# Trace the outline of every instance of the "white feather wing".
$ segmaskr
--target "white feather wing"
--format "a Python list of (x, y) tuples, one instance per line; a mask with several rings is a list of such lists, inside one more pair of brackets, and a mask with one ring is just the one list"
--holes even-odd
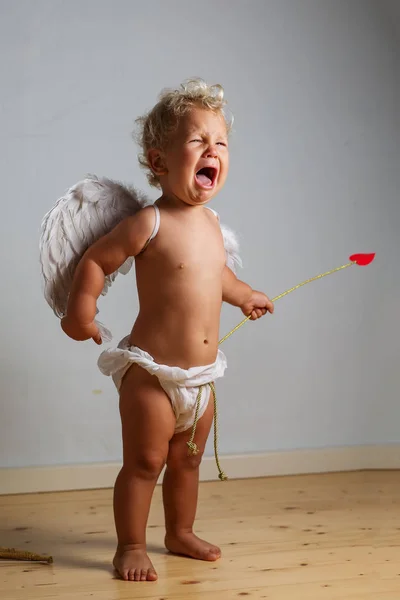
[(226, 263), (229, 268), (236, 274), (237, 267), (242, 267), (242, 261), (239, 252), (239, 243), (238, 238), (235, 232), (226, 225), (221, 223), (221, 229), (223, 237), (226, 254)]
[[(146, 197), (132, 188), (111, 180), (90, 175), (70, 188), (66, 193), (45, 216), (42, 222), (40, 236), (40, 260), (44, 285), (44, 296), (56, 315), (61, 319), (66, 313), (68, 299), (76, 267), (89, 246), (108, 233), (125, 218), (134, 214), (150, 202)], [(106, 277), (105, 285), (102, 294), (105, 295), (119, 272), (124, 274), (128, 273), (133, 263), (133, 259), (128, 259), (117, 271)], [(103, 339), (110, 338), (110, 333), (99, 323)]]

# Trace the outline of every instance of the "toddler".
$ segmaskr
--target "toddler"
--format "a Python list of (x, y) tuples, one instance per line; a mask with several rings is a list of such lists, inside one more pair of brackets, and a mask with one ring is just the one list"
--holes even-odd
[[(87, 250), (77, 267), (62, 328), (74, 340), (92, 339), (100, 345), (102, 340), (95, 321), (97, 300), (103, 289), (106, 276), (115, 271), (130, 257), (135, 257), (136, 273), (140, 310), (131, 332), (116, 348), (103, 352), (99, 359), (101, 372), (112, 376), (119, 392), (123, 445), (123, 465), (117, 478), (114, 491), (114, 513), (118, 544), (113, 564), (121, 579), (132, 581), (154, 581), (158, 577), (146, 551), (146, 527), (152, 495), (161, 470), (166, 466), (163, 482), (163, 496), (166, 530), (165, 545), (170, 552), (202, 560), (215, 561), (222, 555), (218, 547), (197, 537), (193, 530), (198, 498), (199, 467), (213, 419), (213, 405), (209, 401), (214, 381), (225, 373), (226, 358), (218, 348), (219, 327), (222, 302), (237, 306), (254, 320), (273, 310), (273, 305), (267, 296), (239, 280), (226, 264), (226, 256), (218, 215), (207, 206), (224, 185), (228, 172), (230, 122), (224, 111), (223, 89), (219, 86), (210, 86), (201, 80), (186, 81), (178, 90), (165, 91), (153, 109), (140, 119), (142, 154), (139, 161), (147, 170), (150, 184), (161, 189), (161, 195), (154, 205), (146, 206), (135, 215), (124, 220)], [(188, 444), (200, 387), (201, 395), (196, 432), (197, 455), (188, 455)]]

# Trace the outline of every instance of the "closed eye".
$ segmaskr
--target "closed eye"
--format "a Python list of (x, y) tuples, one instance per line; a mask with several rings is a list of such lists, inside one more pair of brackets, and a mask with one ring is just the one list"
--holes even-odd
[[(190, 142), (198, 142), (203, 143), (203, 140), (201, 139), (192, 139), (194, 140), (190, 140)], [(217, 142), (217, 145), (227, 146), (227, 143), (225, 142)]]

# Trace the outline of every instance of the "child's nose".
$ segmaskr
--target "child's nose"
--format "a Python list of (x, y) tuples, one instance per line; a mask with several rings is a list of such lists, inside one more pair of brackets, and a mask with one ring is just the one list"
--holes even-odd
[(218, 156), (217, 148), (215, 145), (211, 145), (207, 148), (206, 153), (206, 157), (214, 158)]

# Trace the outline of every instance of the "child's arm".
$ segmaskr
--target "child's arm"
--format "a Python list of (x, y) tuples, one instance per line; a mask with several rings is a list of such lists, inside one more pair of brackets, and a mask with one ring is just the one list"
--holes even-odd
[(240, 307), (243, 313), (247, 316), (251, 315), (251, 319), (254, 320), (266, 314), (267, 310), (271, 315), (274, 311), (274, 305), (266, 295), (253, 289), (247, 284), (239, 280), (229, 268), (225, 265), (222, 282), (223, 284), (223, 301), (235, 306)]
[(141, 251), (151, 234), (154, 224), (154, 211), (146, 208), (135, 215), (124, 220), (109, 233), (100, 239), (88, 249), (77, 266), (68, 302), (67, 313), (61, 322), (62, 329), (72, 339), (81, 341), (92, 338), (97, 344), (101, 344), (101, 337), (95, 322), (97, 300), (103, 290), (106, 276), (114, 272), (130, 257), (135, 256)]

